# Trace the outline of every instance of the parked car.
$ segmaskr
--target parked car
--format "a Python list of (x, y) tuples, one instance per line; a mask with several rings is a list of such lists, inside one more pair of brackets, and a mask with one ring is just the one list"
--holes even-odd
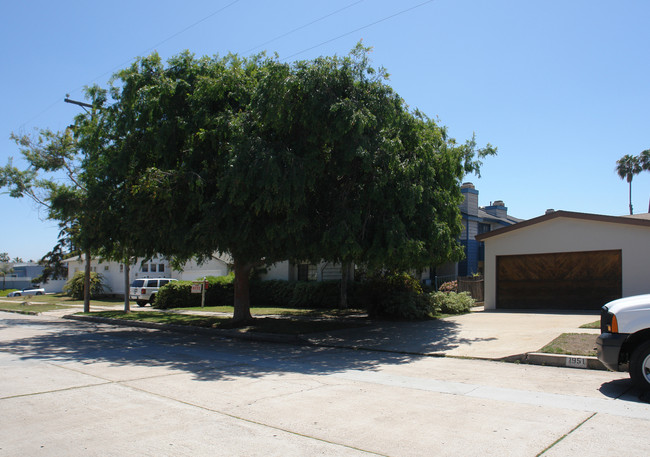
[(634, 384), (645, 390), (650, 390), (650, 294), (627, 297), (612, 301), (603, 306), (601, 317), (601, 334), (597, 340), (597, 357), (608, 368), (614, 371), (628, 371)]
[(130, 300), (135, 300), (138, 306), (143, 307), (148, 303), (152, 304), (160, 287), (177, 280), (169, 278), (141, 278), (133, 281), (130, 287), (129, 296)]
[(14, 291), (7, 294), (7, 297), (13, 297), (28, 296), (41, 295), (45, 294), (45, 290), (42, 288), (30, 288), (21, 290), (18, 291)]

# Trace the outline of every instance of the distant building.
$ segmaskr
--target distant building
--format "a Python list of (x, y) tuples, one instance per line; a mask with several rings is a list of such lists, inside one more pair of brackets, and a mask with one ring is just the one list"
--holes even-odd
[[(44, 267), (36, 263), (30, 262), (9, 264), (12, 268), (12, 271), (3, 278), (0, 278), (0, 288), (4, 285), (4, 289), (24, 289), (32, 287), (33, 284), (35, 284), (34, 279), (42, 275)], [(55, 280), (51, 280), (46, 283), (37, 283), (48, 292), (60, 292), (65, 281)]]
[(509, 215), (508, 210), (503, 201), (499, 200), (492, 202), (489, 206), (479, 207), (479, 192), (472, 183), (467, 182), (461, 186), (461, 192), (465, 198), (460, 206), (463, 228), (459, 241), (465, 251), (465, 258), (457, 263), (449, 263), (438, 266), (431, 271), (430, 278), (433, 284), (438, 286), (443, 282), (455, 279), (460, 276), (470, 276), (474, 274), (484, 274), (484, 243), (474, 239), (478, 235), (515, 224), (523, 220)]

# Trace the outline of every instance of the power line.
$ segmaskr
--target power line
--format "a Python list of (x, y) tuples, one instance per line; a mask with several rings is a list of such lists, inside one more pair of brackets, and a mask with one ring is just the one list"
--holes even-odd
[(350, 8), (362, 2), (364, 0), (360, 0), (356, 2), (339, 9), (328, 14), (296, 28), (290, 31), (275, 37), (259, 45), (253, 47), (243, 52), (243, 54), (247, 54), (252, 51), (267, 45), (278, 40), (310, 26), (325, 19), (337, 14), (340, 12)]
[(371, 27), (405, 13), (413, 10), (420, 7), (432, 2), (436, 0), (429, 0), (400, 11), (371, 23), (363, 26), (356, 29), (320, 43), (311, 47), (307, 48), (283, 58), (282, 61), (286, 61), (296, 56), (304, 53), (324, 45), (360, 31)]
[[(140, 55), (145, 55), (149, 52), (166, 43), (176, 37), (182, 34), (200, 24), (220, 13), (231, 6), (239, 2), (241, 0), (235, 0), (218, 10), (208, 15), (177, 32), (171, 35), (140, 53)], [(93, 82), (113, 72), (117, 69), (121, 68), (133, 61), (133, 57), (115, 66), (110, 70), (102, 74), (91, 80)]]
[[(241, 0), (235, 0), (215, 11), (179, 31), (169, 36), (163, 40), (155, 44), (140, 54), (143, 55), (167, 42), (218, 14), (240, 1)], [(90, 80), (91, 83), (112, 73), (117, 69), (121, 68), (133, 61), (133, 57), (132, 59), (127, 60), (120, 64), (116, 65), (109, 70)], [(20, 129), (32, 122), (60, 103), (60, 99), (50, 105), (42, 111), (27, 121), (21, 124)], [(70, 93), (74, 93), (82, 89), (85, 85), (77, 88)]]

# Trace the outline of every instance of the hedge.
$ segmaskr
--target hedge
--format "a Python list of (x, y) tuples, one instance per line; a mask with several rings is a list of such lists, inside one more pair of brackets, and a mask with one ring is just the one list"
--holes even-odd
[[(369, 316), (374, 318), (415, 320), (431, 318), (440, 313), (447, 314), (460, 314), (469, 312), (475, 302), (468, 293), (440, 292), (429, 293), (424, 291), (418, 281), (405, 273), (376, 276), (362, 282), (350, 282), (348, 289), (348, 301), (351, 308), (367, 310)], [(264, 281), (253, 279), (250, 284), (250, 293), (251, 307), (310, 308), (333, 309), (338, 307), (340, 292), (340, 281), (306, 282), (274, 280)], [(201, 303), (201, 294), (191, 294), (192, 281), (175, 281), (163, 286), (156, 295), (153, 307), (161, 309), (184, 307), (198, 307)], [(232, 306), (234, 300), (233, 275), (222, 277), (208, 277), (209, 287), (206, 292), (205, 306)]]

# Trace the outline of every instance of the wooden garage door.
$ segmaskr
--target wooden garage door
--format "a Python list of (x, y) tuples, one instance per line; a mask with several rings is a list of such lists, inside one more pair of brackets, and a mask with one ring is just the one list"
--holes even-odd
[(502, 256), (497, 256), (497, 308), (517, 309), (598, 309), (607, 302), (622, 296), (622, 255), (620, 249), (610, 251), (598, 251)]

